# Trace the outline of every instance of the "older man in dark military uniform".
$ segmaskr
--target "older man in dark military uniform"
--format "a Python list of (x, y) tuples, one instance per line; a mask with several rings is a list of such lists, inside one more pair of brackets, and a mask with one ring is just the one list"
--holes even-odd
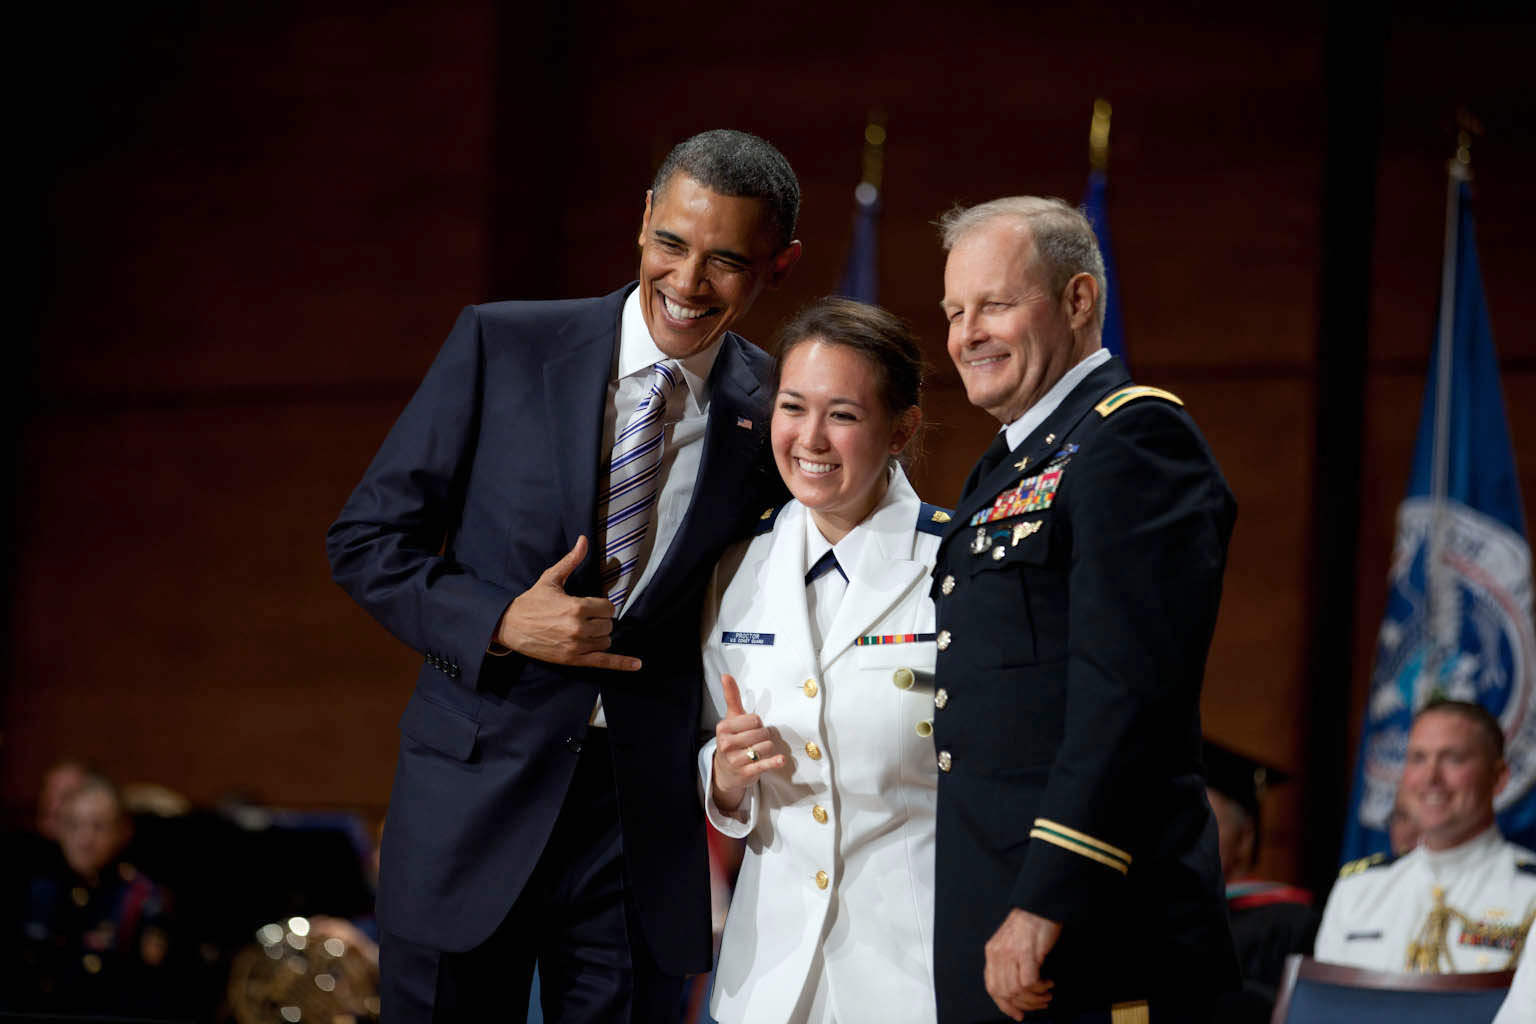
[(943, 220), (948, 348), (971, 400), (1005, 425), (968, 479), (935, 568), (938, 646), (935, 735), (939, 767), (935, 963), (940, 1021), (950, 1024), (1005, 1018), (1074, 1021), (1204, 1021), (1217, 994), (1238, 987), (1238, 970), (1225, 916), (1217, 834), (1200, 773), (1199, 690), (1216, 616), (1235, 502), (1206, 444), (1176, 395), (1132, 384), (1122, 364), (1101, 348), (1104, 286), (1103, 262), (1087, 220), (1061, 201), (1018, 196), (951, 213)]

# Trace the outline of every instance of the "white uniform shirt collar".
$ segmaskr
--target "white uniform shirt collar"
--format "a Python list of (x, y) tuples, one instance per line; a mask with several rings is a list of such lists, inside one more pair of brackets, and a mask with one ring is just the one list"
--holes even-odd
[[(655, 343), (646, 325), (642, 312), (640, 294), (642, 289), (638, 286), (626, 297), (621, 317), (616, 379), (621, 380), (633, 374), (644, 371), (657, 362), (669, 358)], [(706, 349), (679, 361), (683, 370), (683, 377), (699, 408), (706, 407), (708, 396), (708, 379), (720, 350), (722, 335)]]
[(802, 571), (807, 573), (830, 547), (834, 549), (839, 564), (850, 581), (861, 565), (869, 544), (878, 545), (872, 554), (879, 558), (911, 558), (911, 538), (920, 502), (899, 466), (889, 472), (886, 491), (871, 513), (834, 545), (825, 538), (815, 524), (810, 509), (805, 509), (805, 564)]
[(836, 558), (846, 577), (851, 580), (863, 550), (867, 531), (860, 529), (865, 523), (859, 524), (834, 545), (821, 532), (814, 519), (810, 509), (805, 510), (805, 562), (803, 572), (808, 573), (827, 550), (834, 550)]
[(1109, 350), (1101, 347), (1086, 357), (1073, 367), (1018, 419), (1006, 426), (1007, 438), (1010, 449), (1018, 447), (1060, 404), (1064, 399), (1088, 374), (1111, 358)]
[(1495, 853), (1503, 847), (1504, 839), (1495, 824), (1483, 832), (1461, 844), (1446, 850), (1434, 851), (1421, 843), (1418, 849), (1423, 855), (1432, 873), (1439, 877), (1446, 872), (1459, 873), (1470, 868), (1479, 861)]

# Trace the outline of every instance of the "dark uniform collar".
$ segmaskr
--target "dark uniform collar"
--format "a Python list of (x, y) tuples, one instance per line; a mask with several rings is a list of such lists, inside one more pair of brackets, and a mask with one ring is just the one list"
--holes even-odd
[(1100, 400), (1113, 391), (1130, 383), (1130, 377), (1123, 363), (1115, 356), (1089, 373), (1080, 384), (1065, 396), (1056, 409), (994, 468), (960, 504), (950, 524), (948, 537), (959, 531), (977, 509), (991, 503), (997, 493), (1029, 473), (1034, 467), (1042, 466)]

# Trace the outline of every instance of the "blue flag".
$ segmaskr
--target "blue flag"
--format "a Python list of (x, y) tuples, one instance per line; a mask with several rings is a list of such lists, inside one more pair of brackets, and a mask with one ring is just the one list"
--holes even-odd
[(1107, 177), (1103, 171), (1095, 169), (1090, 174), (1082, 203), (1082, 211), (1088, 219), (1096, 235), (1104, 262), (1107, 290), (1102, 339), (1103, 346), (1120, 359), (1126, 362), (1126, 351), (1124, 341), (1116, 272), (1107, 220)]
[(1478, 262), (1467, 181), (1453, 179), (1449, 202), (1446, 277), (1453, 295), (1441, 294), (1441, 327), (1422, 406), (1410, 483), (1399, 513), (1388, 600), (1380, 633), (1342, 852), (1344, 861), (1388, 850), (1387, 831), (1413, 713), (1435, 695), (1481, 703), (1499, 720), (1505, 732), (1510, 779), (1495, 801), (1500, 829), (1512, 842), (1536, 847), (1536, 636), (1533, 632), (1531, 564), (1518, 481)]
[(852, 241), (841, 278), (836, 289), (836, 294), (870, 304), (878, 302), (877, 217), (881, 205), (879, 189), (867, 180), (855, 188), (855, 205)]

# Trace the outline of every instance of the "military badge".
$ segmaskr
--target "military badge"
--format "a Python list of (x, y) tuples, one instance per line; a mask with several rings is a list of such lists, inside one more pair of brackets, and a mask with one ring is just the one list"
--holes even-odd
[(1016, 486), (998, 496), (990, 507), (975, 514), (969, 522), (973, 526), (1026, 513), (1045, 510), (1052, 505), (1065, 468), (1064, 463), (1049, 467), (1039, 474), (1025, 478)]
[(855, 642), (856, 646), (869, 646), (895, 644), (931, 642), (937, 639), (937, 633), (915, 633), (911, 634), (865, 635), (856, 638)]
[(1064, 462), (1079, 450), (1080, 446), (1075, 443), (1069, 443), (1062, 446), (1051, 458), (1050, 464), (1053, 465), (1060, 462)]
[(1013, 526), (1010, 546), (1017, 545), (1020, 541), (1029, 537), (1040, 530), (1042, 526), (1042, 521), (1036, 520), (1028, 522), (1020, 522)]
[(1491, 948), (1506, 951), (1515, 951), (1531, 923), (1527, 921), (1520, 922), (1475, 920), (1464, 922), (1458, 941), (1460, 945)]

